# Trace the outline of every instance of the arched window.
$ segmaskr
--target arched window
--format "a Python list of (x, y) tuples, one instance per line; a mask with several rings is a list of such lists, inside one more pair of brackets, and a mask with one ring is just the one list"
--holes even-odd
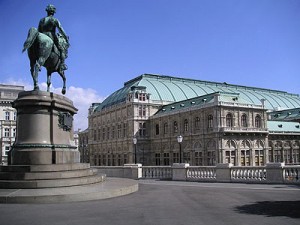
[(156, 135), (159, 135), (159, 124), (156, 124), (155, 128), (156, 132), (155, 131)]
[(167, 134), (168, 132), (168, 123), (164, 123), (164, 134)]
[(213, 126), (213, 117), (214, 116), (210, 115), (208, 117), (208, 128), (212, 128)]
[(241, 117), (241, 126), (243, 127), (247, 127), (247, 115), (245, 114), (244, 113)]
[(174, 121), (173, 125), (173, 129), (174, 133), (177, 133), (178, 131), (178, 126), (177, 121)]
[(189, 129), (189, 124), (187, 119), (185, 119), (184, 122), (184, 130), (186, 133)]
[(255, 120), (255, 127), (257, 128), (261, 128), (261, 119), (260, 115), (256, 115)]
[(200, 129), (200, 119), (201, 118), (197, 117), (195, 119), (195, 128), (196, 130)]
[(233, 122), (232, 115), (233, 114), (229, 113), (226, 115), (226, 127), (232, 127), (233, 126)]

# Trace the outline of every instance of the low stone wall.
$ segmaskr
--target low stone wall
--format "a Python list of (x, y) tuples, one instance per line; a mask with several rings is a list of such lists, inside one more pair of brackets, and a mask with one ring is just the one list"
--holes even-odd
[(261, 183), (284, 184), (282, 183), (291, 184), (300, 184), (300, 165), (290, 166), (283, 163), (270, 163), (263, 167), (235, 166), (231, 164), (219, 164), (216, 166), (189, 166), (189, 164), (182, 163), (182, 164), (177, 163), (170, 166), (143, 166), (140, 164), (127, 164), (123, 166), (113, 167), (97, 166), (93, 168), (97, 168), (99, 173), (105, 174), (109, 177), (115, 177), (135, 179), (158, 179), (184, 181), (213, 182), (225, 182), (248, 183)]

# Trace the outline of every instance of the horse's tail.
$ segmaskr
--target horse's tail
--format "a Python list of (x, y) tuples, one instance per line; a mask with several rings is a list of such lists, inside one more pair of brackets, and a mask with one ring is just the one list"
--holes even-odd
[(36, 28), (33, 27), (29, 29), (27, 38), (25, 42), (24, 43), (23, 49), (22, 52), (23, 52), (29, 48), (31, 47), (39, 33)]

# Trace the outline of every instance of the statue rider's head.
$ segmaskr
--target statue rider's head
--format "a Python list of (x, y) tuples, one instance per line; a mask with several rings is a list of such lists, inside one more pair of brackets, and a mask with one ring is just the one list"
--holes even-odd
[(47, 14), (50, 15), (54, 15), (56, 13), (56, 9), (54, 5), (49, 4), (46, 8)]

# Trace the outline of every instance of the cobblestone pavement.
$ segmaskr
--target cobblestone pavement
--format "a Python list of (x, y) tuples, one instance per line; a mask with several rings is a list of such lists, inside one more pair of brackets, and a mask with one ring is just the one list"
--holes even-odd
[(140, 180), (139, 191), (126, 196), (104, 200), (74, 203), (52, 204), (0, 204), (0, 224), (7, 225), (70, 225), (90, 225), (94, 224), (109, 225), (178, 225), (247, 225), (267, 225), (300, 224), (300, 186), (284, 185), (239, 184), (217, 183), (178, 182), (167, 181)]

